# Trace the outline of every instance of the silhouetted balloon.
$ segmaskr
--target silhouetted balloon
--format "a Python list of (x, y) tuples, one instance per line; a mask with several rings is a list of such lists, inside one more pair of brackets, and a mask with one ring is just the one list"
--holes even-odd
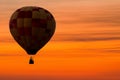
[(29, 55), (33, 55), (37, 53), (37, 51), (43, 47), (50, 39), (54, 33), (55, 32), (55, 28), (56, 24), (55, 25), (55, 20), (51, 13), (44, 9), (39, 7), (31, 6), (25, 6), (27, 7), (23, 7), (15, 11), (12, 15), (9, 23), (10, 31), (12, 35), (14, 38), (18, 43)]

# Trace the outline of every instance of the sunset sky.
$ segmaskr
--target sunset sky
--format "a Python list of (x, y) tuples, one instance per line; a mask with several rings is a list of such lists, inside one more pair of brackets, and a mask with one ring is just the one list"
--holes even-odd
[[(120, 0), (0, 0), (0, 26), (1, 24), (0, 33), (0, 80), (120, 80)], [(56, 30), (54, 35), (50, 41), (34, 56), (35, 64), (33, 65), (28, 64), (29, 58), (30, 57), (16, 42), (11, 35), (9, 29), (9, 23), (10, 17), (15, 10), (24, 6), (37, 6), (42, 7), (48, 10), (52, 13), (55, 18), (56, 22)]]

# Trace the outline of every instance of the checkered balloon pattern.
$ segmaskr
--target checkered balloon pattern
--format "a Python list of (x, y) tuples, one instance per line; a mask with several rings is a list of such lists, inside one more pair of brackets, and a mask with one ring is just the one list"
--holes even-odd
[(29, 6), (27, 7), (23, 7), (15, 11), (12, 15), (9, 23), (10, 31), (15, 40), (16, 40), (21, 47), (25, 49), (28, 54), (32, 55), (36, 54), (36, 52), (44, 46), (50, 39), (54, 33), (55, 31), (55, 27), (56, 25), (55, 20), (51, 13), (48, 11), (44, 9), (39, 7)]

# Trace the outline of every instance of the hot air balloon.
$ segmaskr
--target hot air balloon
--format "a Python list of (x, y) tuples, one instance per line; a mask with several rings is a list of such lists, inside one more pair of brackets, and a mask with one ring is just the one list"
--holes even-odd
[[(37, 52), (39, 50), (50, 40), (53, 35), (55, 31), (56, 23), (54, 18), (52, 14), (47, 10), (43, 8), (34, 6), (27, 6), (20, 8), (15, 11), (12, 15), (10, 19), (9, 24), (10, 31), (13, 37), (17, 42), (30, 56), (35, 55)], [(31, 56), (30, 58), (29, 64), (34, 64), (34, 62)]]

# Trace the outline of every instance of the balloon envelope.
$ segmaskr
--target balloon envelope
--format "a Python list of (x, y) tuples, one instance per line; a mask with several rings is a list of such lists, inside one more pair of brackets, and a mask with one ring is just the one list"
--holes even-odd
[(32, 55), (36, 54), (36, 52), (44, 46), (50, 39), (54, 33), (55, 31), (55, 27), (56, 25), (55, 20), (51, 13), (44, 9), (39, 7), (29, 6), (25, 7), (23, 7), (15, 11), (12, 15), (10, 19), (9, 25), (11, 34), (18, 43), (28, 54)]

